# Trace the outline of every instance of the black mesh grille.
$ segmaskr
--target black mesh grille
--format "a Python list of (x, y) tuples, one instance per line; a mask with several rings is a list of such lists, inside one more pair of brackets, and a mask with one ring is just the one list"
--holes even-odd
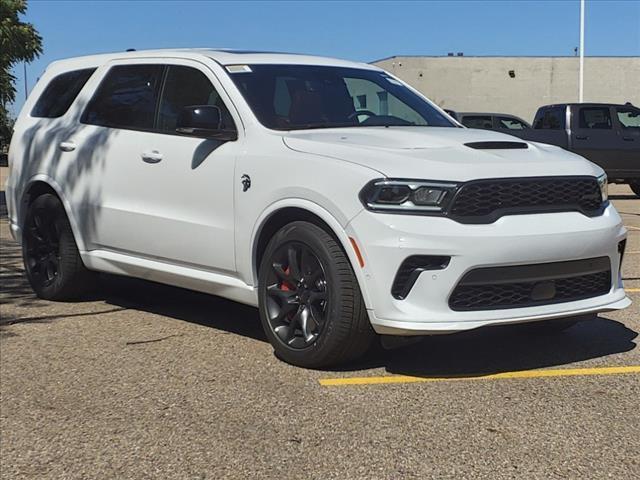
[(525, 213), (538, 213), (558, 211), (579, 211), (591, 217), (602, 213), (603, 202), (597, 180), (592, 177), (559, 177), (553, 178), (545, 177), (543, 178), (513, 179), (498, 179), (474, 181), (462, 185), (452, 201), (449, 211), (451, 217), (463, 223), (489, 223), (506, 214)]
[(566, 278), (545, 281), (546, 285), (553, 285), (554, 295), (549, 298), (541, 299), (535, 299), (535, 289), (543, 282), (537, 281), (500, 284), (474, 285), (458, 285), (450, 298), (449, 303), (450, 308), (457, 311), (502, 309), (507, 308), (516, 308), (573, 301), (603, 295), (609, 292), (611, 285), (611, 272), (609, 270), (600, 272)]

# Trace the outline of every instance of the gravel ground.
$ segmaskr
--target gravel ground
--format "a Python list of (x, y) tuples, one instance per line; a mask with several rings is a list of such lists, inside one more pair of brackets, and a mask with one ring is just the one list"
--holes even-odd
[(328, 387), (319, 385), (319, 379), (397, 374), (446, 377), (547, 368), (573, 368), (640, 365), (637, 333), (640, 327), (640, 203), (625, 186), (613, 186), (613, 200), (630, 228), (624, 274), (634, 305), (625, 311), (600, 315), (557, 335), (536, 338), (513, 326), (431, 338), (400, 350), (376, 353), (340, 371), (306, 371), (277, 361), (261, 330), (256, 310), (214, 297), (131, 279), (104, 277), (96, 297), (80, 303), (50, 303), (35, 298), (24, 279), (18, 247), (9, 240), (6, 216), (1, 222), (0, 421), (0, 478), (5, 479), (209, 479), (232, 478), (324, 479), (473, 478), (600, 478), (640, 479), (640, 378), (639, 374), (513, 379), (462, 380), (404, 384)]

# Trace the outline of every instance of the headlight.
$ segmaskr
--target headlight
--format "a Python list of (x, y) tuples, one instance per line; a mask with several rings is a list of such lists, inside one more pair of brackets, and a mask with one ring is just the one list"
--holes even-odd
[(604, 174), (597, 178), (597, 179), (600, 189), (602, 200), (602, 202), (606, 202), (608, 199), (608, 181), (607, 176), (608, 175)]
[(360, 199), (367, 209), (375, 211), (412, 213), (435, 213), (442, 212), (447, 206), (454, 194), (457, 184), (449, 182), (426, 181), (421, 180), (387, 179), (379, 179), (371, 182), (364, 187), (360, 194)]

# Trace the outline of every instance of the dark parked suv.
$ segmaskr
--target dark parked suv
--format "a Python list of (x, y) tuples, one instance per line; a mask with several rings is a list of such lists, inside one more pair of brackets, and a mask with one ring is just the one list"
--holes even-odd
[(444, 110), (450, 115), (463, 125), (469, 128), (483, 129), (499, 131), (509, 134), (511, 130), (526, 130), (532, 128), (527, 122), (517, 116), (501, 113), (485, 113), (463, 112), (456, 112), (452, 110)]
[(606, 172), (611, 183), (628, 183), (636, 195), (640, 196), (640, 109), (628, 103), (623, 105), (617, 104), (584, 103), (582, 104), (560, 104), (544, 106), (538, 109), (531, 129), (510, 131), (509, 133), (523, 139), (556, 145), (576, 153), (601, 166)]

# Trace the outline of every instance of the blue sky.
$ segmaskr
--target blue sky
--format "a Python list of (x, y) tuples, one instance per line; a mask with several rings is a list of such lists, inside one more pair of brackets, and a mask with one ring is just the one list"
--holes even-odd
[[(44, 38), (44, 54), (26, 68), (30, 89), (47, 64), (56, 59), (101, 52), (122, 51), (128, 48), (219, 47), (307, 53), (332, 56), (367, 62), (394, 55), (445, 55), (449, 52), (462, 52), (466, 55), (572, 55), (579, 39), (579, 0), (531, 1), (354, 1), (294, 2), (249, 1), (223, 2), (193, 1), (82, 1), (30, 0), (26, 20), (34, 24)], [(587, 0), (585, 55), (640, 55), (640, 0), (609, 1)], [(18, 77), (18, 100), (14, 108), (19, 110), (24, 98), (22, 67), (15, 69)]]

